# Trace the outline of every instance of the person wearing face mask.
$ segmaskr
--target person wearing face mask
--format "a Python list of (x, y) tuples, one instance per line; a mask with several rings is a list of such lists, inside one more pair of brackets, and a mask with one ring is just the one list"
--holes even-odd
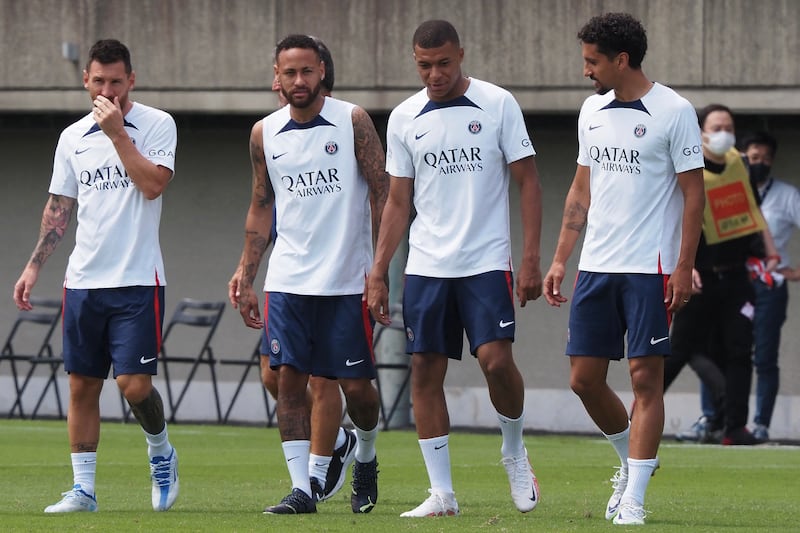
[(674, 316), (671, 335), (672, 355), (665, 362), (665, 391), (687, 362), (697, 373), (713, 399), (713, 407), (704, 423), (699, 440), (705, 442), (720, 442), (727, 445), (750, 445), (758, 442), (746, 428), (752, 371), (751, 353), (755, 296), (747, 266), (748, 257), (765, 258), (765, 270), (772, 271), (777, 265), (775, 248), (755, 200), (756, 196), (750, 185), (747, 168), (735, 147), (734, 121), (731, 109), (719, 104), (712, 104), (699, 111), (698, 116), (702, 132), (706, 199), (703, 228), (692, 275), (693, 295), (689, 303)]
[(777, 149), (777, 140), (767, 132), (759, 132), (745, 139), (742, 148), (749, 165), (751, 182), (757, 188), (761, 209), (775, 242), (779, 257), (777, 269), (768, 276), (756, 277), (753, 281), (756, 296), (754, 326), (754, 346), (753, 361), (756, 372), (756, 398), (753, 436), (761, 442), (769, 440), (768, 432), (779, 387), (779, 374), (778, 359), (781, 329), (787, 315), (788, 299), (788, 288), (785, 281), (800, 281), (800, 267), (792, 268), (788, 252), (788, 244), (795, 228), (800, 228), (800, 190), (786, 182), (774, 179), (771, 174), (772, 165)]

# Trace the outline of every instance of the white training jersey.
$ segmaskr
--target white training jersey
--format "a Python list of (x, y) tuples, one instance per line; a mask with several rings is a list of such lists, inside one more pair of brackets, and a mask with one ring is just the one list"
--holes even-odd
[(576, 163), (590, 168), (590, 204), (579, 269), (583, 271), (613, 273), (649, 273), (671, 274), (677, 263), (680, 250), (683, 209), (683, 196), (675, 174), (704, 167), (697, 114), (690, 103), (668, 87), (655, 83), (647, 94), (632, 103), (615, 100), (613, 91), (588, 97), (582, 106), (578, 122), (579, 153)]
[[(69, 258), (65, 281), (65, 288), (84, 289), (166, 285), (163, 262), (159, 240), (159, 228), (162, 204), (161, 196), (149, 201), (129, 177), (111, 141), (99, 127), (90, 113), (66, 128), (61, 135), (56, 149), (49, 193), (77, 199), (77, 226), (75, 247)], [(140, 153), (151, 162), (174, 171), (177, 134), (174, 119), (166, 112), (135, 102), (124, 118), (125, 129)]]
[(789, 242), (795, 228), (800, 228), (800, 190), (796, 187), (783, 181), (771, 178), (763, 186), (759, 187), (759, 192), (762, 202), (760, 206), (763, 215), (766, 221), (778, 252), (781, 257), (779, 268), (791, 267), (792, 262), (789, 253)]
[(464, 95), (448, 102), (431, 102), (425, 88), (404, 101), (391, 112), (387, 130), (387, 171), (392, 177), (414, 179), (414, 204), (417, 214), (411, 225), (406, 273), (439, 278), (465, 277), (490, 271), (511, 269), (511, 254), (509, 208), (509, 164), (535, 154), (518, 104), (509, 91), (472, 77)]
[(372, 262), (372, 227), (368, 185), (359, 168), (355, 154), (352, 114), (355, 105), (327, 97), (319, 115), (307, 123), (296, 123), (289, 115), (290, 106), (285, 106), (263, 119), (263, 143), (268, 175), (275, 193), (277, 236), (269, 260), (264, 291), (321, 296), (360, 294), (364, 291), (366, 277)]

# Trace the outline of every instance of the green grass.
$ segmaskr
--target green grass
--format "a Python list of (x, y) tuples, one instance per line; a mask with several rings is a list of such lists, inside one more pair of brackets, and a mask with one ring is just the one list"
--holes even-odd
[[(398, 514), (419, 504), (427, 495), (428, 482), (414, 432), (408, 431), (381, 432), (378, 439), (380, 495), (377, 507), (368, 516), (351, 513), (347, 489), (318, 507), (318, 514), (288, 517), (262, 515), (263, 506), (276, 503), (291, 490), (276, 429), (226, 426), (170, 425), (170, 437), (180, 454), (181, 495), (174, 508), (165, 514), (151, 511), (146, 446), (138, 425), (104, 422), (98, 461), (97, 485), (99, 513), (45, 516), (42, 511), (72, 485), (65, 423), (61, 421), (11, 421), (0, 421), (0, 531), (253, 531), (412, 532), (479, 530), (484, 531), (620, 531), (602, 518), (616, 456), (604, 439), (576, 436), (526, 436), (526, 443), (542, 489), (542, 501), (534, 512), (521, 515), (512, 504), (504, 471), (499, 462), (500, 434), (452, 433), (450, 442), (454, 482), (462, 516), (431, 519), (401, 519)], [(647, 491), (648, 531), (797, 531), (800, 523), (800, 450), (789, 446), (732, 447), (677, 445), (666, 441), (660, 452), (661, 466)]]

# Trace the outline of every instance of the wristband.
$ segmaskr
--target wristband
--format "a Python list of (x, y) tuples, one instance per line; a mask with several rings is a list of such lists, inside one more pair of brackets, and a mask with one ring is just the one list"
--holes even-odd
[(767, 261), (774, 259), (779, 263), (781, 262), (781, 256), (779, 255), (768, 255), (766, 258)]

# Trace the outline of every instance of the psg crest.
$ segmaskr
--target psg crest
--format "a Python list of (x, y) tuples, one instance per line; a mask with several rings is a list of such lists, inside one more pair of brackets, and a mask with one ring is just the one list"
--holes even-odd
[(335, 154), (338, 150), (338, 146), (337, 143), (333, 141), (330, 141), (325, 144), (325, 150), (327, 154), (331, 155)]

